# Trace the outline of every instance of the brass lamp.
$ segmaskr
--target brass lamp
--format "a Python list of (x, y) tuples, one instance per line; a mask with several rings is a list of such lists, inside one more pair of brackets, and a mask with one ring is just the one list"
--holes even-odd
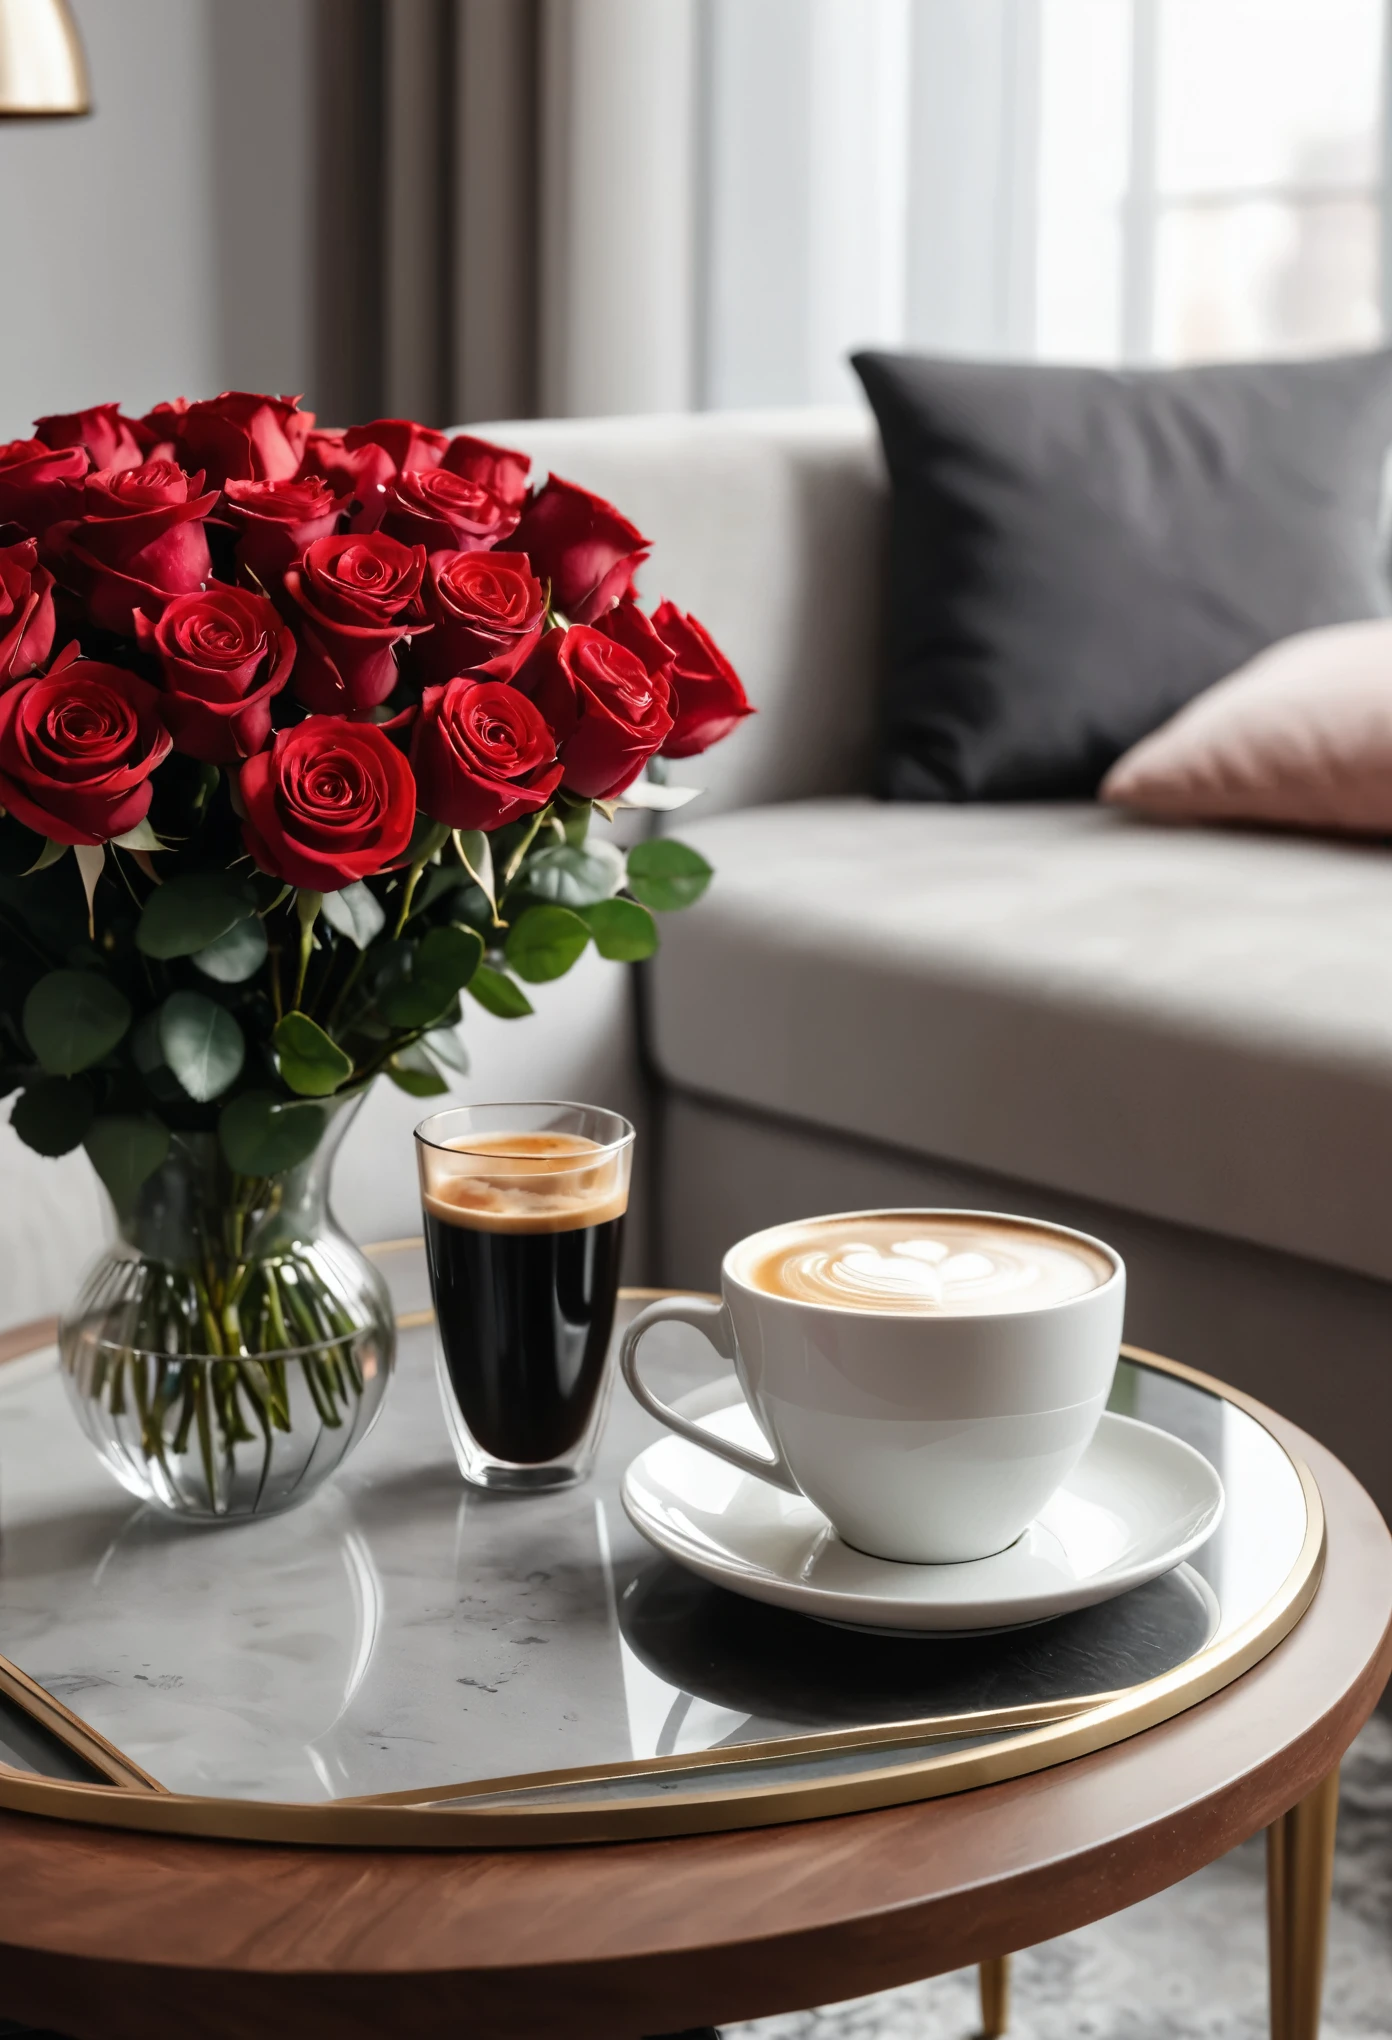
[(0, 0), (0, 119), (81, 116), (92, 110), (86, 64), (81, 40), (67, 0)]

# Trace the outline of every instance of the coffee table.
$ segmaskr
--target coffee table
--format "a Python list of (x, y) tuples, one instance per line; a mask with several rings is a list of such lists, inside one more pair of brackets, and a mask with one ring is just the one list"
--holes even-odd
[[(912, 1803), (766, 1825), (680, 1833), (591, 1845), (322, 1847), (144, 1832), (1, 1812), (0, 2011), (94, 2040), (276, 2031), (344, 2037), (382, 2030), (638, 2036), (818, 2003), (981, 1962), (988, 2031), (1003, 2024), (1008, 1953), (1105, 1915), (1185, 1876), (1263, 1826), (1269, 1830), (1273, 2032), (1277, 2040), (1311, 2040), (1316, 2031), (1339, 1758), (1375, 1704), (1392, 1664), (1392, 1541), (1366, 1494), (1334, 1458), (1278, 1417), (1257, 1411), (1266, 1432), (1311, 1469), (1324, 1507), (1323, 1577), (1293, 1628), (1220, 1690), (1088, 1754)], [(0, 1582), (6, 1611), (15, 1605), (14, 1548), (32, 1607), (44, 1600), (43, 1554), (0, 1537)], [(440, 1483), (447, 1467), (443, 1428), (419, 1482)], [(7, 1358), (42, 1342), (42, 1326), (9, 1336), (0, 1351)], [(5, 1441), (0, 1430), (0, 1533), (5, 1529)], [(416, 1304), (407, 1338), (427, 1339)]]

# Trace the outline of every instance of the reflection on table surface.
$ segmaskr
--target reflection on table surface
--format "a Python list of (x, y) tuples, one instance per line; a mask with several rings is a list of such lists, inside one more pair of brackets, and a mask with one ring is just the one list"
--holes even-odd
[[(172, 1791), (311, 1801), (726, 1748), (757, 1740), (1110, 1692), (1171, 1669), (1260, 1610), (1292, 1569), (1305, 1533), (1304, 1501), (1294, 1469), (1271, 1437), (1240, 1409), (1176, 1379), (1123, 1362), (1112, 1406), (1173, 1431), (1208, 1455), (1223, 1479), (1228, 1501), (1221, 1529), (1187, 1566), (1102, 1606), (1010, 1634), (949, 1640), (851, 1634), (727, 1594), (653, 1554), (628, 1525), (617, 1496), (625, 1464), (659, 1432), (618, 1386), (594, 1480), (569, 1494), (511, 1497), (463, 1489), (435, 1395), (433, 1328), (407, 1328), (382, 1422), (341, 1476), (299, 1511), (238, 1527), (190, 1529), (139, 1507), (109, 1480), (77, 1428), (50, 1355), (0, 1369), (0, 1651)], [(710, 1379), (719, 1366), (697, 1335), (672, 1325), (648, 1339), (654, 1385), (671, 1397)], [(24, 1725), (0, 1707), (0, 1760), (68, 1776)], [(421, 1308), (419, 1259), (407, 1253), (387, 1258), (405, 1311)], [(897, 1760), (888, 1750), (855, 1756), (858, 1764)]]

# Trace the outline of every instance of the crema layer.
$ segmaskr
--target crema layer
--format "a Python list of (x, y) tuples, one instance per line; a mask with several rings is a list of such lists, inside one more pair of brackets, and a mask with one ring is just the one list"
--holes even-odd
[(463, 1146), (433, 1150), (427, 1160), (423, 1199), (426, 1211), (439, 1221), (485, 1231), (526, 1234), (568, 1231), (601, 1224), (624, 1215), (627, 1203), (627, 1159), (582, 1136), (564, 1133), (517, 1132), (474, 1136)]

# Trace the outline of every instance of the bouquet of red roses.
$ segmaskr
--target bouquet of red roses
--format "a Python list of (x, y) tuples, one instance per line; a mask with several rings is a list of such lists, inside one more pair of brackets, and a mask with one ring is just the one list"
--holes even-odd
[[(750, 711), (738, 678), (697, 621), (664, 602), (649, 615), (635, 602), (633, 578), (649, 544), (614, 506), (553, 474), (534, 488), (526, 455), (400, 419), (323, 432), (293, 399), (230, 392), (208, 401), (166, 403), (133, 420), (113, 404), (37, 421), (32, 438), (0, 446), (0, 1022), (15, 1131), (50, 1156), (84, 1143), (121, 1212), (181, 1140), (215, 1140), (232, 1204), (255, 1216), (323, 1136), (331, 1101), (358, 1093), (380, 1072), (418, 1096), (445, 1089), (442, 1068), (461, 1067), (461, 996), (505, 1017), (531, 1011), (523, 984), (560, 977), (592, 942), (603, 957), (638, 960), (657, 947), (654, 915), (698, 898), (710, 874), (695, 851), (657, 835), (624, 853), (592, 824), (620, 803), (663, 805), (659, 760), (700, 753)], [(229, 1246), (188, 1308), (205, 1323), (203, 1351), (245, 1351), (250, 1313)]]

